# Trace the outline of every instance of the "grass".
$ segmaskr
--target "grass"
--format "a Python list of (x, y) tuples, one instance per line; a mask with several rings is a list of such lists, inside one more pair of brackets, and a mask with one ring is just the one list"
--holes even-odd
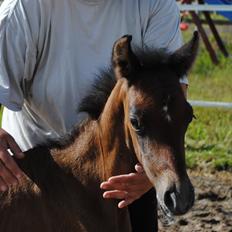
[[(188, 168), (206, 168), (210, 170), (228, 170), (232, 171), (232, 109), (206, 108), (195, 107), (194, 111), (197, 118), (189, 127), (186, 138), (186, 157)], [(215, 41), (211, 39), (212, 44), (216, 49), (220, 62), (217, 66), (213, 65), (206, 50), (205, 49), (202, 44), (199, 53), (196, 63), (189, 77), (190, 81), (189, 94), (188, 98), (192, 100), (226, 101), (228, 102), (232, 102), (232, 57), (228, 58), (223, 57), (216, 46)], [(232, 34), (226, 33), (222, 35), (223, 39), (230, 54), (232, 54)], [(189, 39), (191, 33), (189, 31), (184, 33), (185, 40)]]
[(195, 108), (195, 114), (198, 119), (193, 122), (190, 126), (188, 130), (186, 139), (187, 157), (187, 161), (188, 167), (193, 168), (197, 167), (202, 168), (206, 167), (211, 169), (224, 170), (232, 170), (232, 130), (229, 125), (232, 125), (232, 114), (231, 110)]

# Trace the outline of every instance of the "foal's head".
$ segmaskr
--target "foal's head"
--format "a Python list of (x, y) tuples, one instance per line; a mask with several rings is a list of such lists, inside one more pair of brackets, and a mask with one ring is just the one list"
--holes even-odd
[(139, 161), (143, 166), (147, 175), (157, 191), (157, 198), (161, 207), (166, 214), (184, 214), (193, 205), (194, 199), (194, 190), (186, 171), (185, 160), (184, 138), (186, 130), (193, 117), (193, 110), (186, 100), (180, 85), (179, 79), (188, 72), (196, 56), (199, 38), (197, 33), (195, 33), (191, 41), (172, 54), (168, 54), (163, 52), (157, 52), (146, 54), (135, 55), (130, 47), (131, 36), (125, 36), (118, 40), (114, 45), (112, 58), (115, 75), (118, 80), (123, 78), (127, 80), (128, 86), (126, 96), (124, 101), (125, 125), (128, 146), (133, 149)]

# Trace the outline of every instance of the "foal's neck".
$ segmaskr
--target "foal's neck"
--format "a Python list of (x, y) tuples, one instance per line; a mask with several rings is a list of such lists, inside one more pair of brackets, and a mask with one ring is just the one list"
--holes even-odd
[(132, 151), (128, 147), (126, 143), (127, 136), (126, 135), (125, 121), (124, 102), (126, 98), (126, 93), (128, 88), (126, 80), (123, 79), (118, 81), (116, 85), (112, 91), (106, 104), (99, 120), (99, 130), (100, 146), (102, 146), (102, 153), (104, 161), (105, 171), (105, 177), (109, 177), (115, 175), (126, 173), (132, 171), (135, 163), (136, 159)]
[(66, 167), (71, 170), (74, 176), (84, 183), (87, 183), (93, 179), (98, 180), (99, 183), (114, 175), (128, 173), (132, 171), (136, 162), (134, 154), (128, 147), (126, 144), (126, 135), (124, 125), (124, 103), (127, 87), (127, 81), (119, 80), (110, 95), (108, 99), (101, 115), (98, 121), (94, 120), (90, 120), (85, 126), (79, 135), (75, 140), (73, 144), (62, 150), (53, 150), (53, 156), (57, 163), (60, 163), (62, 167)]

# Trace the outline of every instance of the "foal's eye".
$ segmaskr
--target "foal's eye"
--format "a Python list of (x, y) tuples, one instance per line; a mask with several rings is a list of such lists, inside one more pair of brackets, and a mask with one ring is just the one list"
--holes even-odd
[(130, 120), (131, 124), (133, 128), (136, 132), (137, 133), (140, 135), (143, 133), (143, 129), (144, 129), (142, 125), (141, 127), (141, 124), (139, 120), (140, 119), (134, 118), (136, 117), (131, 117)]
[(140, 128), (140, 124), (137, 118), (130, 118), (131, 125), (132, 125), (135, 130), (138, 130)]

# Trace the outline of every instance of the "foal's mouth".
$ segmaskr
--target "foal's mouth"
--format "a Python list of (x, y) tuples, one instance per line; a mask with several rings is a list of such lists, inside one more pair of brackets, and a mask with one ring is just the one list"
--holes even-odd
[(158, 204), (160, 211), (159, 209), (160, 214), (159, 212), (159, 218), (162, 223), (164, 226), (168, 226), (174, 223), (174, 221), (175, 221), (173, 212), (167, 207), (163, 201), (160, 201), (158, 198)]
[(159, 215), (159, 219), (162, 223), (164, 226), (168, 226), (174, 223), (175, 221), (174, 215), (168, 207), (163, 203), (158, 200), (159, 212), (160, 212)]
[(169, 225), (173, 223), (174, 223), (174, 216), (181, 215), (187, 213), (194, 203), (194, 189), (188, 179), (183, 183), (181, 184), (179, 188), (177, 188), (174, 186), (163, 192), (157, 192), (157, 198), (160, 211), (158, 212), (162, 212), (159, 216), (159, 217), (161, 221), (164, 225)]

